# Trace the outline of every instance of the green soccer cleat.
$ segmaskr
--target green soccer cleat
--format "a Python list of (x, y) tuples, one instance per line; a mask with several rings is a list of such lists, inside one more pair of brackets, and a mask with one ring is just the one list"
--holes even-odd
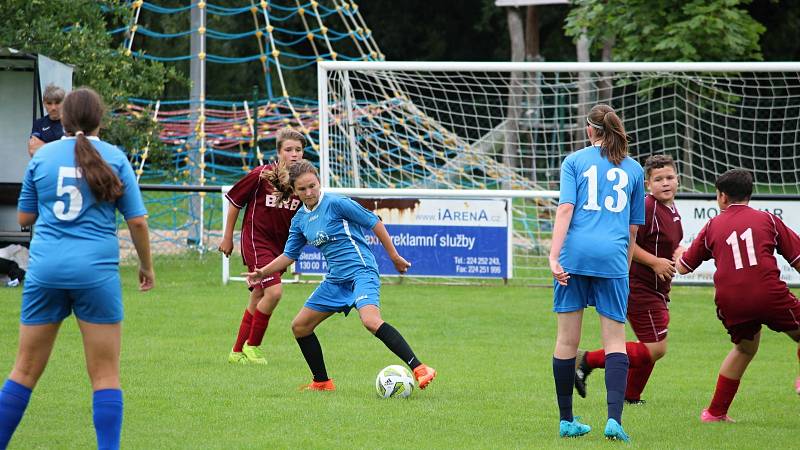
[(564, 420), (560, 420), (559, 433), (560, 437), (579, 437), (585, 435), (591, 431), (591, 427), (588, 425), (579, 422), (579, 417), (575, 417), (572, 422)]
[(629, 442), (630, 440), (629, 436), (625, 432), (620, 424), (613, 418), (609, 418), (606, 425), (604, 433), (607, 440), (619, 440), (625, 442)]
[(249, 346), (246, 342), (243, 346), (242, 352), (246, 357), (249, 363), (257, 364), (266, 366), (267, 362), (263, 352), (260, 347), (254, 346)]
[(243, 365), (248, 363), (247, 357), (243, 352), (239, 352), (231, 351), (228, 358), (228, 363), (232, 364), (236, 364)]

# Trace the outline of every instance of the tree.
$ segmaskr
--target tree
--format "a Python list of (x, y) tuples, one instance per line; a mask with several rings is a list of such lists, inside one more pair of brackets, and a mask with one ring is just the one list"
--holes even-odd
[(613, 59), (619, 61), (734, 61), (762, 59), (758, 38), (766, 30), (742, 6), (748, 4), (751, 0), (609, 0), (605, 1), (577, 0), (576, 5), (568, 15), (565, 30), (568, 35), (577, 39), (585, 29), (594, 49), (598, 49), (606, 42), (614, 40)]
[[(118, 0), (99, 2), (92, 0), (73, 0), (67, 9), (63, 3), (46, 0), (4, 0), (0, 5), (0, 43), (26, 52), (39, 53), (74, 66), (74, 85), (91, 87), (99, 93), (112, 111), (123, 110), (130, 97), (158, 98), (162, 95), (166, 81), (182, 81), (174, 70), (156, 62), (135, 59), (125, 54), (124, 48), (107, 31), (109, 27), (127, 23), (131, 10)], [(150, 120), (140, 120), (122, 115), (112, 115), (107, 118), (103, 138), (130, 150), (137, 149), (143, 136), (151, 136), (151, 154), (161, 150), (157, 124)]]

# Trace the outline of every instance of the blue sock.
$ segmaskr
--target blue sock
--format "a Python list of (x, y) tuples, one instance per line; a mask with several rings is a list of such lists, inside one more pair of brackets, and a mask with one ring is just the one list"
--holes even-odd
[(118, 389), (106, 389), (95, 391), (93, 395), (93, 417), (97, 438), (98, 450), (116, 450), (120, 448), (120, 439), (123, 415), (123, 402), (122, 391)]
[(627, 354), (623, 353), (611, 353), (605, 355), (605, 381), (607, 393), (608, 417), (615, 419), (618, 423), (622, 423), (621, 419), (628, 372), (629, 362)]
[(575, 366), (576, 358), (566, 359), (558, 359), (553, 356), (553, 373), (555, 382), (557, 398), (560, 414), (560, 420), (573, 421), (572, 404), (572, 398), (575, 376)]
[(23, 416), (29, 402), (32, 390), (25, 386), (11, 380), (7, 378), (0, 392), (0, 449), (6, 449), (11, 438), (20, 421)]

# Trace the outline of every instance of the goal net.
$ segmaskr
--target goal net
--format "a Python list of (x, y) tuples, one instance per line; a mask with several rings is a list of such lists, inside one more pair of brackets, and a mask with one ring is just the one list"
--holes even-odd
[[(460, 190), (552, 193), (558, 189), (560, 163), (567, 154), (586, 145), (585, 117), (594, 103), (610, 104), (623, 120), (631, 140), (630, 153), (641, 163), (651, 154), (667, 153), (677, 160), (682, 192), (712, 193), (714, 179), (728, 168), (743, 167), (754, 172), (757, 194), (798, 194), (800, 168), (800, 63), (450, 63), (412, 62), (322, 62), (318, 64), (320, 117), (320, 168), (324, 186), (336, 188), (435, 189), (443, 195)], [(551, 284), (547, 261), (557, 194), (513, 198), (513, 249), (514, 279), (530, 284)]]
[(731, 167), (744, 167), (754, 172), (757, 193), (797, 193), (800, 171), (800, 63), (454, 63), (324, 62), (319, 64), (319, 87), (323, 174), (331, 186), (352, 187), (498, 189), (556, 189), (560, 162), (567, 153), (586, 145), (585, 116), (595, 103), (609, 103), (623, 119), (631, 140), (631, 156), (642, 161), (648, 154), (668, 153), (678, 161), (683, 191), (709, 192), (717, 175)]

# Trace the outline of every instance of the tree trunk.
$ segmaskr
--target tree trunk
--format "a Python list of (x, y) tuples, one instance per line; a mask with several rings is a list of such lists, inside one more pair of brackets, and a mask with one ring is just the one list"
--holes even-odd
[(541, 61), (540, 48), (539, 17), (537, 6), (527, 6), (527, 9), (525, 29), (525, 61)]
[[(518, 167), (517, 158), (519, 143), (519, 127), (520, 107), (522, 91), (521, 84), (522, 75), (518, 72), (511, 72), (509, 84), (509, 96), (507, 104), (505, 140), (503, 150), (503, 164), (510, 168)], [(521, 12), (519, 8), (513, 7), (506, 8), (509, 33), (511, 44), (511, 58), (513, 62), (520, 62), (524, 60), (525, 54), (525, 42)]]
[[(599, 96), (598, 101), (600, 103), (604, 103), (609, 104), (612, 97), (612, 91), (613, 87), (612, 78), (612, 73), (608, 72), (604, 72), (598, 83)], [(602, 62), (608, 62), (612, 61), (612, 53), (616, 38), (612, 37), (604, 42), (602, 53)]]
[[(576, 128), (573, 137), (574, 143), (578, 145), (586, 140), (585, 131), (585, 123), (589, 108), (591, 83), (590, 80), (590, 74), (586, 72), (579, 72), (578, 77), (577, 108)], [(576, 44), (577, 62), (590, 62), (590, 57), (589, 51), (590, 47), (590, 42), (584, 30)]]

